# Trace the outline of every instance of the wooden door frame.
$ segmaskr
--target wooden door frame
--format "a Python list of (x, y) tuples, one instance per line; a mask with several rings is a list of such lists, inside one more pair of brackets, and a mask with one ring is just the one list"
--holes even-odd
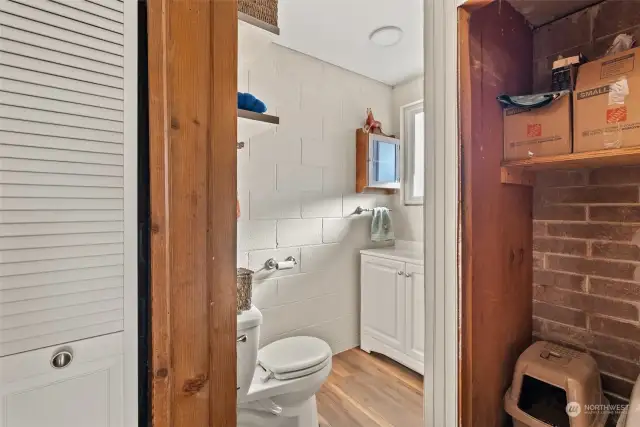
[[(534, 69), (530, 61), (533, 44), (529, 29), (523, 17), (509, 4), (501, 4), (493, 0), (469, 0), (459, 8), (458, 23), (459, 132), (460, 168), (460, 295), (459, 426), (464, 427), (482, 426), (495, 427), (504, 424), (503, 397), (510, 384), (517, 358), (531, 343), (532, 321), (532, 191), (530, 187), (500, 184), (500, 165), (503, 156), (502, 129), (502, 110), (495, 98), (502, 93), (522, 93), (532, 89), (532, 75), (516, 67), (526, 63), (525, 71)], [(473, 63), (488, 55), (491, 61), (480, 64)], [(490, 50), (492, 45), (499, 43), (501, 50)], [(486, 126), (499, 120), (501, 126)], [(495, 79), (487, 83), (487, 77)]]
[(151, 231), (150, 235), (151, 295), (150, 411), (153, 427), (236, 426), (236, 218), (237, 46), (237, 0), (155, 0), (148, 3), (149, 123)]

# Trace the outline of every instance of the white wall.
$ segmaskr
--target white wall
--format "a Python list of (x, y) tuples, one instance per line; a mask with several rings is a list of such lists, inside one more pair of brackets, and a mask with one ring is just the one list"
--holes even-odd
[[(404, 205), (402, 194), (400, 192), (393, 197), (393, 219), (395, 228), (396, 238), (403, 240), (416, 241), (423, 242), (423, 205)], [(424, 99), (424, 77), (421, 76), (417, 78), (395, 86), (392, 91), (392, 122), (391, 132), (400, 137), (402, 124), (401, 109), (404, 106)]]
[(325, 339), (336, 353), (359, 345), (359, 249), (372, 246), (369, 238), (370, 214), (351, 216), (356, 207), (390, 206), (391, 196), (355, 195), (355, 130), (362, 126), (367, 108), (372, 107), (377, 119), (389, 124), (391, 117), (391, 87), (276, 45), (272, 45), (255, 62), (239, 67), (239, 90), (251, 92), (266, 102), (270, 113), (280, 115), (281, 124), (276, 130), (251, 139), (238, 154), (238, 188), (242, 214), (238, 224), (238, 264), (257, 270), (271, 257), (281, 260), (291, 255), (300, 262), (293, 270), (271, 273), (257, 273), (254, 285), (254, 302), (263, 313), (262, 344), (291, 335), (312, 335)]

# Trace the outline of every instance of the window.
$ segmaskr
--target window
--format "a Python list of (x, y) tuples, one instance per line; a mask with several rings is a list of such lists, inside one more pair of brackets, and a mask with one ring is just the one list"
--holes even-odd
[(425, 147), (424, 140), (424, 106), (422, 101), (409, 105), (403, 108), (403, 118), (404, 122), (402, 139), (405, 147), (405, 157), (403, 187), (404, 203), (408, 205), (415, 204), (422, 204), (424, 192), (424, 151)]

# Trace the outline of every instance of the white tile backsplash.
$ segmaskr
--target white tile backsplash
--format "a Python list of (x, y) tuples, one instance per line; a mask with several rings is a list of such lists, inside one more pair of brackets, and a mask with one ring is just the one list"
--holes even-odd
[(359, 293), (359, 249), (372, 246), (369, 240), (370, 218), (345, 217), (345, 211), (357, 206), (372, 207), (381, 200), (374, 196), (355, 196), (355, 130), (364, 123), (367, 108), (373, 108), (376, 119), (382, 121), (383, 127), (390, 122), (391, 88), (366, 78), (274, 44), (265, 49), (255, 62), (247, 65), (240, 73), (241, 84), (267, 104), (269, 113), (280, 115), (280, 124), (276, 130), (252, 137), (245, 148), (238, 153), (238, 193), (242, 215), (238, 223), (238, 265), (258, 271), (267, 259), (272, 258), (281, 261), (292, 255), (299, 261), (294, 269), (270, 272), (262, 271), (255, 274), (253, 301), (263, 311), (264, 318), (261, 332), (263, 344), (288, 336), (306, 334), (320, 337), (328, 342), (334, 351), (342, 351), (358, 345)]
[(301, 218), (301, 206), (300, 197), (298, 193), (274, 192), (251, 192), (249, 205), (250, 211), (250, 220), (271, 219), (286, 219)]
[(342, 217), (342, 195), (331, 195), (320, 192), (304, 192), (300, 194), (301, 200), (301, 213), (303, 218), (314, 218), (337, 217)]
[(342, 218), (338, 219), (330, 218), (324, 218), (323, 222), (322, 239), (323, 243), (331, 243), (342, 242), (346, 237), (349, 232), (350, 228), (353, 223), (353, 220), (349, 218)]
[(237, 228), (237, 242), (239, 250), (246, 250), (275, 249), (277, 245), (276, 234), (276, 220), (254, 220), (252, 221), (238, 221)]
[(285, 247), (309, 245), (322, 243), (322, 219), (290, 219), (288, 220), (279, 220), (277, 224), (277, 239), (278, 247)]
[(281, 192), (296, 193), (314, 191), (322, 191), (322, 168), (291, 163), (279, 163), (277, 166), (277, 190)]
[(339, 244), (325, 244), (323, 245), (301, 247), (301, 271), (305, 273), (312, 273), (332, 269), (340, 259), (341, 253), (341, 249)]

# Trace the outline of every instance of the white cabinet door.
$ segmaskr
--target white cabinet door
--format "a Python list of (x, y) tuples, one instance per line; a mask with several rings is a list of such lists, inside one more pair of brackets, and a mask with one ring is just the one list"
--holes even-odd
[(361, 314), (362, 332), (399, 351), (404, 351), (405, 331), (405, 290), (404, 263), (380, 258), (363, 256), (361, 267)]
[(409, 356), (421, 362), (424, 361), (425, 314), (425, 291), (424, 270), (423, 266), (410, 264), (406, 264), (406, 322), (407, 326), (406, 343), (406, 351)]
[[(104, 336), (0, 358), (0, 427), (123, 427), (123, 372), (122, 333), (118, 333)], [(67, 366), (61, 369), (54, 369), (51, 365), (51, 357), (61, 350), (66, 350), (73, 354), (73, 358)]]

